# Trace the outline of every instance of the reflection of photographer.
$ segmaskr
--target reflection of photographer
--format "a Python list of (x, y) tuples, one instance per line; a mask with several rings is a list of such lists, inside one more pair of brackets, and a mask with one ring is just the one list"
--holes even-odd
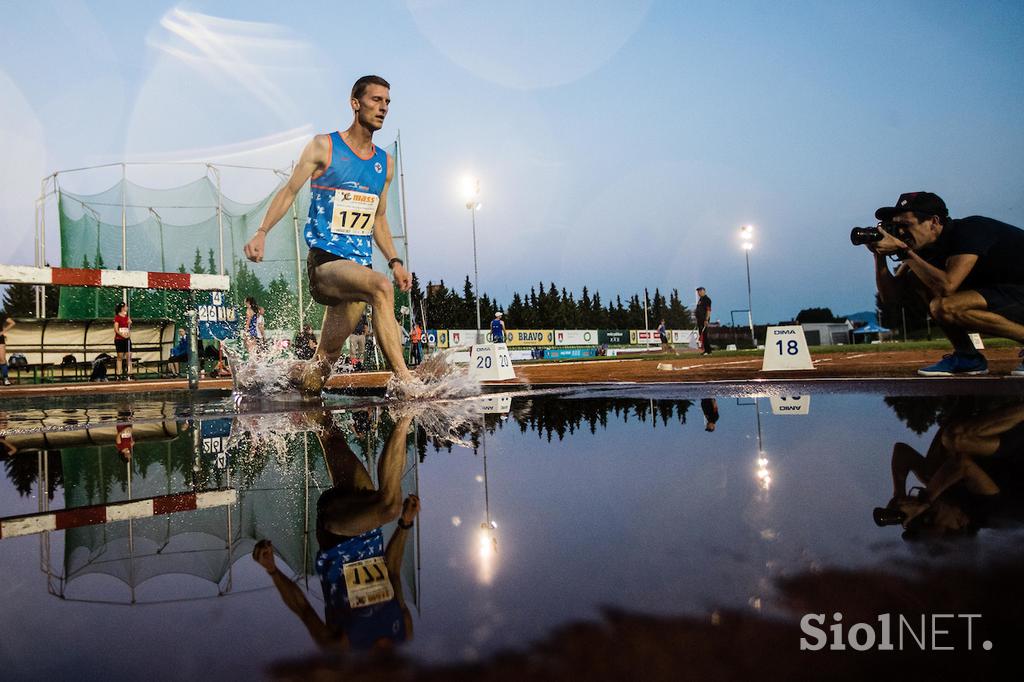
[[(892, 455), (893, 496), (887, 506), (874, 509), (874, 520), (879, 526), (901, 524), (907, 530), (907, 539), (925, 535), (944, 535), (973, 532), (980, 528), (1011, 522), (1018, 523), (1024, 497), (1024, 402), (981, 414), (954, 418), (937, 431), (924, 457), (906, 443), (895, 443)], [(907, 491), (907, 480), (911, 473), (924, 485)]]
[[(851, 234), (852, 242), (865, 244), (875, 255), (876, 282), (881, 299), (887, 303), (917, 295), (927, 302), (930, 314), (953, 344), (954, 352), (935, 364), (919, 370), (919, 374), (930, 376), (972, 375), (988, 373), (987, 361), (973, 346), (967, 333), (976, 332), (1012, 339), (1024, 345), (1024, 238), (1024, 230), (986, 217), (974, 216), (951, 220), (943, 200), (930, 192), (901, 194), (895, 207), (880, 207), (874, 215), (882, 222), (874, 235), (872, 230)], [(903, 262), (891, 273), (887, 259), (892, 254)], [(1024, 354), (1022, 350), (1022, 361), (1012, 374), (1024, 376)]]

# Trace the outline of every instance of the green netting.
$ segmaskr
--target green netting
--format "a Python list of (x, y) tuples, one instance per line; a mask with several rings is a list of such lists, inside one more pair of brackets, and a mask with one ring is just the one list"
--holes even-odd
[[(277, 224), (267, 240), (264, 262), (256, 265), (245, 260), (242, 248), (259, 226), (274, 195), (284, 182), (283, 176), (259, 201), (244, 204), (218, 192), (215, 180), (207, 175), (185, 185), (157, 190), (124, 179), (99, 194), (77, 194), (59, 187), (58, 194), (62, 266), (170, 272), (220, 273), (230, 274), (232, 299), (238, 306), (250, 294), (266, 308), (268, 328), (289, 330), (298, 329), (300, 313), (318, 328), (323, 309), (309, 300), (305, 261), (308, 249), (301, 235), (308, 214), (309, 186), (302, 188), (295, 202), (296, 223), (291, 211)], [(62, 286), (58, 314), (61, 319), (109, 318), (122, 295), (120, 290)], [(128, 291), (133, 318), (166, 318), (183, 322), (188, 296), (185, 292)], [(388, 216), (399, 257), (408, 260), (399, 184), (396, 177), (388, 197)], [(387, 271), (378, 249), (373, 263), (376, 270)], [(397, 160), (397, 142), (386, 148)]]

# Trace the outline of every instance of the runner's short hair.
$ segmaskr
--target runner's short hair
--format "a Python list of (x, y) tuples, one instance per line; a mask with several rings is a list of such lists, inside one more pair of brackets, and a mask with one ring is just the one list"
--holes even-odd
[(371, 84), (379, 85), (390, 89), (390, 85), (384, 78), (374, 75), (367, 75), (358, 79), (353, 85), (351, 92), (351, 99), (360, 99), (365, 92), (366, 88)]

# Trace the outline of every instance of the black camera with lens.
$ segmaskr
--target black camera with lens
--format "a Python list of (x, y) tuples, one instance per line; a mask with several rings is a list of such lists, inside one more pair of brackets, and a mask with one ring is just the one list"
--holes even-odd
[(881, 527), (900, 524), (906, 519), (906, 513), (899, 509), (887, 507), (875, 507), (873, 510), (873, 519), (877, 526)]
[[(886, 507), (875, 507), (872, 514), (874, 522), (880, 527), (901, 524), (907, 519), (907, 513), (900, 509), (895, 497)], [(926, 490), (919, 486), (914, 486), (909, 492), (907, 497), (915, 501), (924, 502), (928, 502), (928, 495)]]
[(853, 227), (850, 234), (851, 243), (855, 246), (859, 246), (877, 242), (882, 240), (884, 236), (878, 226), (873, 227)]
[[(850, 241), (854, 246), (858, 246), (876, 243), (884, 239), (883, 229), (889, 234), (904, 242), (908, 242), (910, 238), (904, 229), (900, 226), (895, 224), (884, 222), (879, 222), (875, 227), (853, 227), (850, 234)], [(896, 261), (901, 261), (905, 259), (908, 254), (903, 250), (888, 254), (890, 258)]]

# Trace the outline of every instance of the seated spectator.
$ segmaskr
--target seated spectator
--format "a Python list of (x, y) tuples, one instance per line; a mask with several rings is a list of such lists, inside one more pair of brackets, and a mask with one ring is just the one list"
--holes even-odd
[(103, 381), (107, 381), (107, 368), (113, 359), (113, 357), (106, 353), (101, 353), (96, 357), (92, 363), (92, 370), (90, 378), (90, 382)]
[(189, 355), (189, 339), (186, 330), (182, 328), (179, 331), (179, 335), (177, 341), (170, 351), (169, 364), (169, 368), (172, 374), (177, 375), (180, 373), (180, 363), (184, 362), (187, 363)]

